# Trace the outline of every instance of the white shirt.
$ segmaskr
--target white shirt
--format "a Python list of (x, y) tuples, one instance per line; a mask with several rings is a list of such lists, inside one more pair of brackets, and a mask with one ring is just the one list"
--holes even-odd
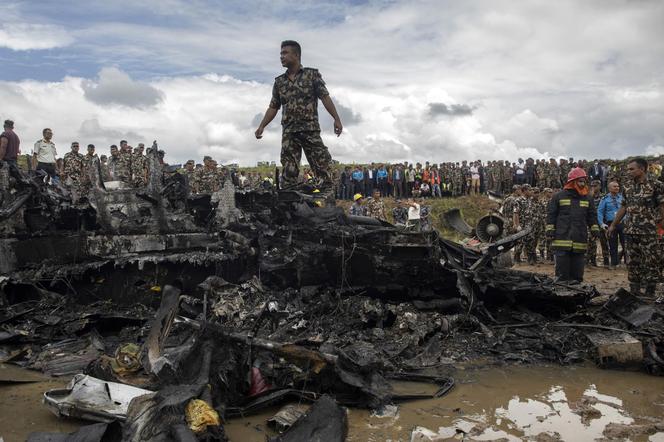
[(480, 177), (478, 167), (474, 166), (473, 165), (470, 169), (472, 179), (479, 179)]
[(519, 175), (523, 174), (526, 172), (524, 171), (525, 165), (520, 163), (516, 165), (516, 174)]
[(37, 155), (37, 161), (43, 163), (55, 163), (57, 154), (55, 146), (53, 142), (42, 139), (35, 142), (34, 147), (32, 153)]
[(416, 203), (414, 205), (409, 207), (408, 212), (408, 220), (419, 220), (420, 218), (420, 205)]

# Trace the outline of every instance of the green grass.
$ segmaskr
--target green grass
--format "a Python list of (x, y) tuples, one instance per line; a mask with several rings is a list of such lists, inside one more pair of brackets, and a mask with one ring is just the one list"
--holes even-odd
[[(491, 209), (498, 209), (498, 204), (490, 200), (485, 196), (482, 195), (478, 196), (466, 196), (454, 198), (447, 198), (425, 199), (424, 204), (431, 207), (430, 217), (433, 227), (441, 233), (444, 238), (455, 240), (461, 240), (463, 236), (449, 227), (444, 221), (443, 214), (450, 209), (456, 208), (460, 209), (463, 217), (469, 225), (474, 226), (480, 218), (489, 213)], [(392, 198), (383, 198), (389, 222), (393, 222), (392, 214), (392, 210), (398, 203)], [(344, 208), (347, 212), (351, 204), (351, 201), (341, 201), (337, 200), (337, 205)]]

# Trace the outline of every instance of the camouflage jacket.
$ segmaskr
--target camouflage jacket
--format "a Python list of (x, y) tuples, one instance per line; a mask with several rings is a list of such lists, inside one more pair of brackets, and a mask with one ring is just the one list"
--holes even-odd
[(623, 205), (626, 209), (626, 217), (624, 223), (624, 231), (628, 234), (656, 234), (656, 225), (660, 218), (660, 207), (664, 202), (664, 182), (648, 179), (643, 183), (636, 183), (632, 180), (625, 185)]
[[(82, 181), (86, 183), (90, 183), (90, 169), (94, 161), (99, 159), (96, 154), (91, 155), (87, 154), (84, 157), (83, 164)], [(101, 179), (103, 180), (107, 179), (103, 175), (103, 169), (102, 171), (102, 175)]]
[(129, 152), (120, 152), (115, 163), (115, 179), (127, 182), (131, 179), (131, 174), (132, 154)]
[(132, 154), (132, 160), (131, 164), (132, 170), (132, 174), (135, 180), (146, 181), (145, 176), (145, 171), (147, 168), (147, 156), (140, 154)]
[(367, 205), (368, 212), (368, 216), (383, 221), (387, 221), (385, 210), (384, 202), (380, 200), (370, 199)]
[(275, 78), (272, 94), (272, 98), (269, 106), (274, 109), (278, 109), (283, 106), (282, 113), (282, 123), (284, 133), (308, 131), (320, 131), (317, 107), (319, 99), (329, 95), (324, 82), (317, 69), (301, 67), (293, 81), (290, 81), (287, 72)]
[(198, 189), (198, 193), (211, 193), (216, 192), (219, 188), (220, 176), (217, 170), (215, 169), (202, 168), (198, 174), (196, 174), (195, 179)]
[(84, 158), (82, 154), (71, 151), (66, 153), (63, 160), (64, 164), (64, 176), (70, 178), (75, 181), (79, 181), (81, 178), (83, 170)]

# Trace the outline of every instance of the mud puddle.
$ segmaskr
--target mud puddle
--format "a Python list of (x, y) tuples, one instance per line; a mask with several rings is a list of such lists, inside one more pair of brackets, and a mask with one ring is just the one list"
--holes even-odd
[[(582, 441), (613, 437), (613, 440), (664, 441), (664, 428), (655, 424), (664, 420), (664, 379), (640, 373), (602, 370), (586, 367), (563, 368), (559, 367), (493, 367), (488, 369), (460, 371), (456, 374), (457, 386), (444, 398), (405, 403), (395, 407), (389, 407), (379, 416), (369, 411), (349, 409), (349, 441), (410, 441), (414, 428), (419, 430), (413, 440), (444, 440), (466, 434), (466, 440), (554, 440), (551, 436), (564, 440)], [(74, 431), (84, 422), (56, 418), (40, 402), (44, 390), (63, 386), (67, 379), (25, 383), (0, 383), (0, 436), (7, 442), (24, 440), (32, 431)], [(261, 442), (274, 433), (265, 423), (279, 408), (273, 408), (258, 415), (226, 422), (226, 431), (231, 441)], [(423, 389), (420, 384), (403, 383), (400, 389), (417, 391)]]

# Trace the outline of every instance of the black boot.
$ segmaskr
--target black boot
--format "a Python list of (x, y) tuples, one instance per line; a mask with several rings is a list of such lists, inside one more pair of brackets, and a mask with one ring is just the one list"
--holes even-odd
[(604, 267), (608, 267), (609, 265), (609, 259), (608, 257), (604, 257), (603, 259), (603, 263)]
[(532, 253), (533, 254), (528, 254), (527, 260), (529, 265), (535, 265), (537, 261), (536, 256), (536, 254)]

